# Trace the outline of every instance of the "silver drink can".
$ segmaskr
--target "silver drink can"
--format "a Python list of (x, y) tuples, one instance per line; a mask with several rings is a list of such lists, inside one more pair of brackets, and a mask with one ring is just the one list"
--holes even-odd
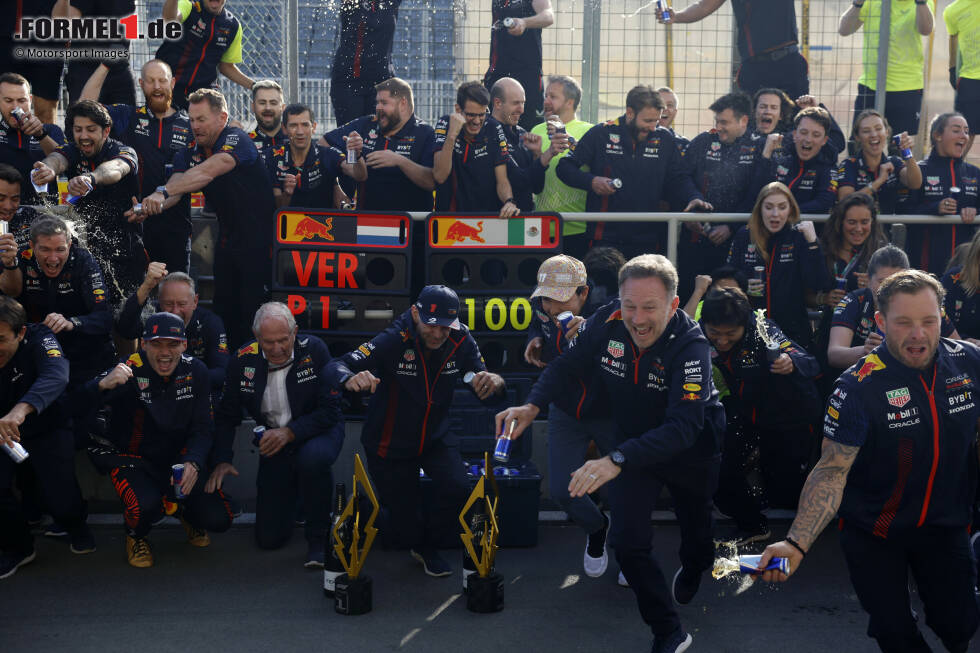
[(29, 457), (29, 454), (19, 442), (14, 441), (10, 446), (1, 445), (16, 465), (21, 463)]

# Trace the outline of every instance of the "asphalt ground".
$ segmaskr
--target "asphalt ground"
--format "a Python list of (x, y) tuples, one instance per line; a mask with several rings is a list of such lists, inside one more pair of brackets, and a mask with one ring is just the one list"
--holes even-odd
[[(603, 577), (594, 580), (582, 574), (583, 533), (570, 525), (541, 524), (537, 548), (500, 550), (496, 569), (505, 576), (505, 610), (492, 615), (468, 612), (461, 594), (460, 551), (443, 552), (457, 571), (449, 578), (429, 578), (405, 551), (372, 550), (364, 568), (374, 583), (374, 609), (366, 616), (340, 616), (322, 593), (322, 572), (304, 569), (305, 542), (299, 529), (285, 548), (271, 552), (256, 549), (250, 525), (236, 525), (228, 533), (213, 535), (209, 549), (194, 549), (187, 544), (183, 530), (174, 523), (156, 528), (150, 535), (156, 562), (152, 569), (135, 569), (127, 566), (121, 526), (95, 526), (98, 551), (84, 556), (70, 554), (65, 543), (41, 537), (36, 538), (37, 559), (0, 584), (0, 651), (7, 653), (55, 651), (285, 651), (312, 650), (364, 652), (397, 651), (496, 653), (502, 651), (645, 652), (650, 648), (651, 634), (639, 616), (632, 592), (617, 585), (614, 559)], [(684, 624), (694, 638), (691, 652), (744, 653), (775, 651), (782, 653), (868, 653), (879, 650), (865, 634), (866, 618), (852, 591), (834, 530), (824, 533), (792, 581), (776, 587), (759, 583), (737, 596), (735, 582), (713, 580), (707, 573), (693, 602), (678, 609)], [(670, 578), (677, 566), (678, 528), (669, 522), (657, 527), (654, 545)], [(937, 652), (944, 649), (926, 628), (926, 638)], [(787, 524), (776, 524), (773, 535), (782, 537)], [(912, 604), (922, 613), (917, 597)]]

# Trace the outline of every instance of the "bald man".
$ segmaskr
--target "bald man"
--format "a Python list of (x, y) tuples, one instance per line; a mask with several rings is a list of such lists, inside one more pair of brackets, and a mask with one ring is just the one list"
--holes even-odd
[[(111, 136), (134, 148), (140, 157), (140, 198), (149, 195), (159, 186), (164, 185), (169, 177), (173, 158), (177, 151), (185, 149), (193, 138), (187, 113), (171, 106), (175, 81), (169, 65), (159, 59), (152, 59), (143, 65), (138, 82), (146, 102), (139, 108), (123, 104), (114, 104), (107, 107), (113, 122)], [(190, 194), (185, 194), (177, 204), (160, 214), (148, 217), (143, 223), (144, 241), (150, 260), (165, 263), (167, 272), (187, 272), (189, 264), (191, 227), (190, 210)], [(82, 99), (98, 99), (102, 85), (110, 69), (103, 63), (95, 70), (82, 91)]]
[(567, 148), (567, 136), (556, 138), (543, 153), (541, 135), (529, 133), (519, 123), (524, 113), (526, 97), (524, 89), (518, 81), (508, 76), (498, 80), (491, 88), (491, 116), (501, 123), (508, 144), (509, 158), (507, 165), (507, 173), (512, 189), (516, 205), (523, 212), (530, 212), (534, 210), (533, 195), (543, 192), (545, 176), (548, 165), (555, 154)]

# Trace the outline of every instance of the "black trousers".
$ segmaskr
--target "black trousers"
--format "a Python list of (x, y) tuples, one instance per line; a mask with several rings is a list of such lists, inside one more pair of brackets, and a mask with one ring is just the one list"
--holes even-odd
[(484, 84), (488, 91), (492, 89), (493, 84), (501, 78), (510, 77), (518, 81), (525, 91), (525, 101), (524, 112), (519, 121), (519, 125), (528, 131), (538, 124), (544, 121), (543, 110), (543, 81), (540, 67), (517, 71), (495, 71), (493, 75), (485, 75)]
[(759, 429), (730, 423), (724, 440), (718, 490), (715, 496), (715, 504), (720, 511), (734, 519), (738, 527), (749, 530), (769, 525), (762, 511), (769, 507), (796, 507), (806, 475), (814, 436), (809, 426), (788, 427), (780, 430)]
[[(75, 454), (74, 439), (71, 429), (66, 427), (53, 430), (46, 433), (26, 436), (21, 443), (31, 456), (19, 465), (32, 465), (34, 489), (42, 504), (58, 524), (71, 531), (83, 525), (87, 517), (86, 505), (82, 497), (75, 473)], [(17, 466), (7, 454), (0, 455), (0, 550), (28, 554), (33, 548), (32, 537), (20, 502), (14, 494), (13, 487)]]
[[(136, 106), (136, 88), (130, 68), (129, 59), (120, 59), (117, 63), (111, 66), (107, 77), (102, 87), (98, 101), (105, 105), (118, 103)], [(95, 70), (102, 62), (98, 61), (70, 60), (65, 81), (69, 94), (69, 103), (73, 103), (78, 100), (86, 82)]]
[[(923, 89), (915, 90), (886, 92), (885, 101), (885, 116), (891, 128), (892, 134), (899, 134), (906, 131), (910, 136), (918, 133), (923, 95)], [(861, 111), (875, 107), (875, 91), (859, 83), (854, 105), (855, 119)]]
[(226, 326), (230, 348), (236, 348), (253, 338), (251, 327), (255, 312), (265, 300), (267, 286), (271, 273), (271, 263), (268, 250), (257, 248), (250, 250), (245, 249), (241, 250), (224, 247), (219, 244), (215, 249), (214, 262), (214, 289), (213, 308)]
[[(469, 493), (463, 461), (457, 447), (438, 441), (430, 445), (419, 457), (393, 460), (367, 453), (368, 468), (380, 502), (386, 510), (386, 525), (390, 532), (385, 541), (398, 548), (437, 548), (441, 542), (450, 541), (459, 531), (458, 515)], [(420, 466), (434, 482), (435, 503), (423, 509), (419, 479)]]
[(178, 228), (165, 222), (170, 216), (152, 216), (143, 223), (143, 238), (147, 254), (150, 261), (166, 263), (168, 273), (176, 271), (187, 273), (189, 269), (191, 246), (190, 226), (181, 224)]
[(376, 92), (373, 85), (355, 87), (341, 82), (331, 83), (330, 97), (333, 108), (337, 126), (341, 126), (357, 118), (367, 115), (373, 115), (376, 111)]
[[(170, 483), (171, 467), (147, 466), (119, 467), (110, 471), (110, 478), (114, 488), (123, 503), (123, 511), (127, 535), (136, 538), (146, 537), (152, 529), (152, 525), (165, 515), (164, 500), (175, 501), (174, 490)], [(177, 502), (183, 507), (182, 517), (191, 525), (212, 532), (224, 532), (231, 526), (232, 514), (228, 501), (220, 490), (213, 493), (205, 493), (204, 488), (210, 471), (202, 468), (191, 494)]]
[(761, 88), (776, 88), (785, 91), (792, 100), (809, 93), (808, 63), (801, 53), (795, 51), (775, 61), (760, 58), (747, 60), (741, 65), (735, 80), (738, 87), (751, 96)]
[(978, 608), (975, 593), (976, 571), (966, 528), (920, 528), (911, 533), (884, 540), (845, 522), (840, 539), (852, 582), (862, 607), (869, 615), (868, 635), (876, 639), (879, 647), (884, 653), (923, 653), (931, 651), (912, 617), (909, 601), (908, 579), (910, 571), (925, 608), (926, 624), (939, 636), (947, 650), (955, 653), (966, 652), (978, 625)]
[[(336, 455), (332, 449), (332, 438), (326, 434), (311, 438), (298, 446), (291, 444), (272, 457), (260, 457), (257, 479), (256, 521), (255, 534), (257, 546), (264, 549), (278, 549), (289, 541), (294, 527), (298, 496), (302, 496), (306, 523), (305, 532), (308, 541), (314, 541), (326, 536), (328, 527), (333, 487), (332, 466)], [(344, 425), (339, 423), (334, 429), (343, 429)]]
[(626, 468), (609, 486), (608, 497), (611, 510), (611, 543), (622, 571), (635, 594), (641, 615), (655, 635), (667, 635), (680, 628), (680, 620), (673, 605), (667, 578), (652, 549), (653, 528), (651, 522), (651, 513), (664, 486), (668, 488), (673, 499), (681, 537), (679, 554), (682, 566), (687, 569), (700, 572), (713, 567), (714, 551), (712, 536), (712, 502), (718, 479), (719, 459), (710, 459), (692, 463), (672, 464), (646, 468)]

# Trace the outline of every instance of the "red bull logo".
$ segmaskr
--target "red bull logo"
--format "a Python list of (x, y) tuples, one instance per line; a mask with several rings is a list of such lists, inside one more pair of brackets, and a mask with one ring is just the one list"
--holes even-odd
[(483, 230), (483, 221), (479, 221), (476, 228), (461, 221), (455, 221), (449, 228), (446, 233), (446, 239), (458, 242), (463, 242), (468, 239), (481, 243), (487, 242), (480, 236)]
[(333, 217), (328, 218), (322, 223), (309, 217), (303, 217), (297, 224), (293, 233), (293, 237), (302, 240), (312, 239), (318, 237), (324, 240), (330, 241), (334, 241), (333, 235), (331, 234)]
[(876, 354), (869, 354), (865, 359), (863, 364), (856, 371), (852, 372), (853, 376), (857, 377), (859, 383), (862, 381), (873, 372), (885, 368), (885, 365)]

